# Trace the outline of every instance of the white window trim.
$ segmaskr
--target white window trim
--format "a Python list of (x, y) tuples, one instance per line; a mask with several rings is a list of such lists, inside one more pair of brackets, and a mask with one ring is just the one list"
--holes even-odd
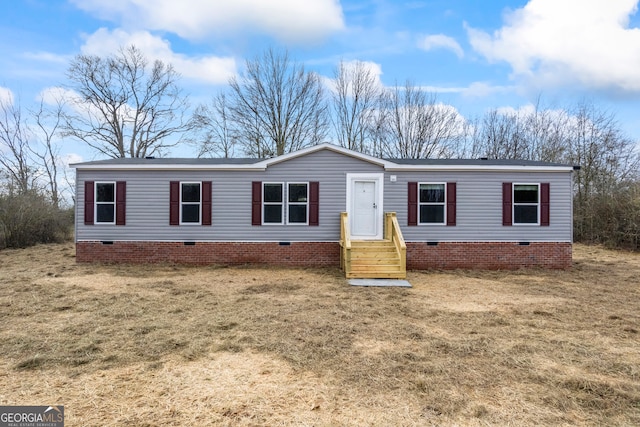
[[(286, 191), (286, 182), (262, 182), (262, 204), (261, 208), (262, 210), (262, 225), (270, 226), (273, 225), (283, 225), (286, 223), (285, 219), (285, 215)], [(265, 202), (264, 191), (265, 185), (281, 185), (282, 191), (282, 199), (280, 203), (274, 202)], [(281, 205), (281, 222), (266, 222), (265, 219), (265, 209), (264, 209), (266, 205)]]
[[(285, 186), (287, 191), (286, 194), (286, 204), (287, 206), (285, 210), (286, 217), (286, 221), (287, 225), (298, 226), (303, 226), (309, 224), (309, 200), (310, 196), (309, 191), (309, 182), (287, 182)], [(289, 194), (289, 185), (305, 185), (307, 190), (307, 198), (306, 202), (289, 202), (288, 198)], [(306, 205), (306, 215), (305, 222), (289, 222), (289, 206), (292, 205), (297, 206)]]
[[(418, 225), (424, 225), (428, 226), (433, 225), (435, 226), (446, 225), (447, 221), (447, 182), (418, 182), (417, 189), (418, 215)], [(428, 202), (420, 202), (420, 187), (422, 184), (437, 185), (443, 185), (444, 191), (444, 202), (440, 203)], [(438, 206), (443, 205), (443, 222), (420, 222), (420, 207), (423, 205)]]
[[(540, 190), (540, 183), (512, 183), (512, 225), (525, 226), (540, 226), (540, 198), (541, 197)], [(516, 222), (515, 211), (516, 204), (515, 199), (515, 186), (530, 186), (534, 185), (538, 188), (537, 192), (537, 196), (538, 200), (537, 203), (517, 203), (518, 206), (536, 206), (537, 210), (537, 221), (534, 223), (526, 223)]]
[[(117, 186), (115, 181), (94, 181), (94, 224), (109, 225), (116, 225), (116, 214)], [(105, 184), (109, 184), (113, 185), (113, 192), (114, 198), (113, 202), (98, 202), (98, 191), (97, 189), (98, 185), (102, 185)], [(98, 221), (98, 204), (103, 205), (110, 204), (113, 208), (113, 221), (111, 222)]]
[[(186, 225), (184, 226), (195, 225), (201, 225), (202, 221), (202, 181), (180, 181), (179, 185), (180, 189), (179, 194), (179, 213), (180, 225)], [(183, 202), (182, 199), (183, 184), (198, 184), (200, 189), (200, 195), (199, 202)], [(183, 222), (183, 205), (198, 205), (199, 211), (199, 222)]]

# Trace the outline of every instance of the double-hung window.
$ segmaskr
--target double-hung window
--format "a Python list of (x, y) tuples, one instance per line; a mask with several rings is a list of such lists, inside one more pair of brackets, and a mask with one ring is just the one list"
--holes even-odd
[(180, 224), (201, 224), (201, 207), (202, 203), (201, 192), (201, 182), (180, 182)]
[(283, 224), (284, 214), (283, 216), (284, 206), (283, 189), (284, 185), (281, 183), (263, 183), (263, 223), (268, 224)]
[(115, 224), (116, 220), (115, 216), (116, 194), (115, 182), (95, 182), (95, 223), (110, 224)]
[(268, 225), (298, 225), (319, 226), (319, 182), (271, 182), (253, 181), (251, 188), (251, 224), (255, 226)]
[(186, 225), (204, 225), (208, 226), (212, 225), (212, 181), (170, 181), (169, 186), (169, 224), (173, 226)]
[(308, 224), (308, 183), (288, 183), (288, 203), (287, 207), (288, 213), (288, 224)]
[(84, 225), (90, 225), (101, 224), (122, 226), (126, 225), (126, 181), (116, 181), (116, 182), (84, 180), (84, 199), (82, 203), (84, 208)]
[(446, 199), (445, 183), (419, 183), (418, 187), (419, 221), (420, 224), (445, 224), (446, 214), (445, 215)]
[(263, 183), (263, 224), (284, 224), (286, 219), (286, 224), (308, 224), (309, 202), (308, 187), (308, 183)]
[(539, 184), (513, 184), (513, 224), (539, 224), (539, 213), (540, 197)]

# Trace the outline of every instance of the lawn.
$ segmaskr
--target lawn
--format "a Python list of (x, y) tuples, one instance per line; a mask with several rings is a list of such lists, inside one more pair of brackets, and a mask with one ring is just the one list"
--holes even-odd
[(21, 405), (65, 404), (66, 426), (207, 426), (472, 425), (640, 425), (640, 255), (580, 245), (574, 247), (574, 268), (567, 271), (524, 270), (515, 272), (465, 271), (409, 272), (412, 289), (350, 287), (337, 269), (273, 269), (258, 267), (121, 266), (75, 264), (73, 244), (0, 251), (0, 404)]

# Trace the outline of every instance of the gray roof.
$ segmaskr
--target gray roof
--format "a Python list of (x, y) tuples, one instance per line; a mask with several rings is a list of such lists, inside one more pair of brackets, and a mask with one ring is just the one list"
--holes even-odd
[(385, 160), (401, 165), (431, 165), (454, 166), (529, 166), (570, 166), (565, 164), (541, 161), (514, 159), (402, 159), (390, 158)]
[[(264, 160), (255, 158), (116, 158), (84, 162), (80, 164), (85, 165), (177, 165), (175, 166), (186, 165), (204, 166), (211, 165), (249, 165), (258, 163)], [(570, 166), (565, 164), (540, 161), (508, 159), (408, 159), (386, 158), (384, 160), (401, 165), (420, 165), (427, 166), (431, 165), (450, 166)]]
[(110, 159), (99, 160), (79, 163), (82, 165), (204, 165), (248, 165), (257, 163), (263, 160), (254, 158), (112, 158)]
[(528, 160), (482, 159), (382, 159), (326, 143), (309, 147), (290, 153), (268, 159), (246, 158), (126, 158), (99, 160), (75, 164), (70, 166), (77, 168), (92, 169), (160, 169), (168, 170), (173, 169), (192, 169), (263, 170), (272, 165), (322, 150), (329, 150), (382, 166), (387, 170), (422, 169), (496, 169), (502, 170), (514, 168), (518, 170), (522, 168), (559, 170), (560, 169), (571, 170), (572, 166), (563, 164)]

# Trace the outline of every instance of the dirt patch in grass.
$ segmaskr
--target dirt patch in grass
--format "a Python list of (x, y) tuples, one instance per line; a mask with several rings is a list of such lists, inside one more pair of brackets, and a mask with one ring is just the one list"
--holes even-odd
[(73, 245), (48, 245), (22, 250), (0, 251), (0, 404), (64, 404), (68, 425), (328, 425), (640, 425), (640, 255), (575, 245), (573, 270), (567, 271), (525, 270), (513, 272), (441, 271), (409, 273), (412, 289), (350, 287), (336, 269), (275, 269), (251, 267), (116, 266), (75, 264)]

